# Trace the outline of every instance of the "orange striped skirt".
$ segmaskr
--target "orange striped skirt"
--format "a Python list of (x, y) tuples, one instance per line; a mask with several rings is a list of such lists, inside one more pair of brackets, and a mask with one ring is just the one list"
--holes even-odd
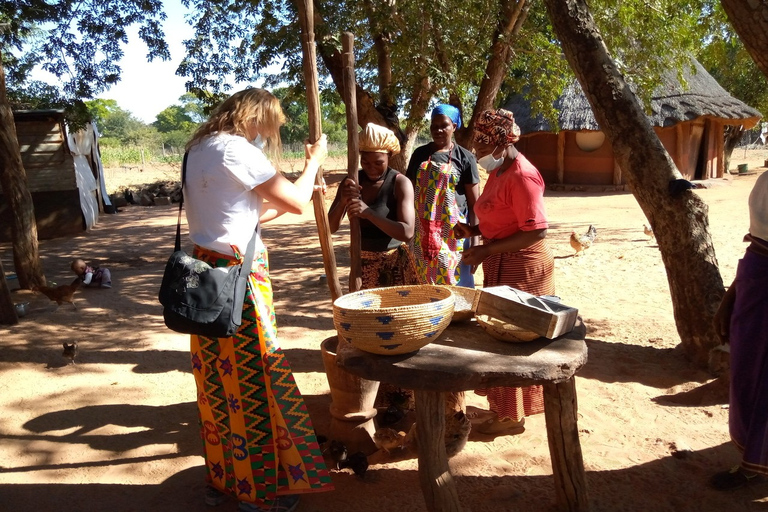
[[(496, 254), (483, 261), (484, 287), (507, 285), (537, 296), (544, 295), (551, 295), (555, 294), (554, 275), (554, 260), (552, 252), (546, 240), (541, 240), (532, 246), (517, 252)], [(543, 387), (538, 385), (527, 387), (497, 387), (474, 390), (476, 394), (487, 397), (490, 409), (495, 412), (500, 419), (509, 418), (518, 421), (524, 417), (544, 412)], [(487, 244), (493, 240), (483, 240)]]

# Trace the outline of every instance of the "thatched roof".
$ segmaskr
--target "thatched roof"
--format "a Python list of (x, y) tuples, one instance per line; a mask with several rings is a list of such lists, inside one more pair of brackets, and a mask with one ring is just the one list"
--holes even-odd
[[(699, 62), (694, 60), (692, 67), (682, 73), (687, 83), (687, 88), (683, 87), (678, 79), (675, 71), (670, 71), (662, 78), (663, 84), (658, 88), (651, 101), (652, 114), (648, 117), (653, 126), (666, 127), (703, 116), (719, 118), (727, 124), (744, 125), (748, 129), (755, 125), (762, 116), (758, 111), (730, 95), (703, 67)], [(578, 82), (574, 80), (564, 91), (554, 105), (559, 112), (559, 124), (561, 130), (600, 130), (590, 106)], [(515, 119), (523, 134), (535, 132), (546, 132), (553, 131), (548, 121), (540, 115), (532, 118), (530, 103), (521, 93), (512, 97), (504, 107), (514, 113)]]

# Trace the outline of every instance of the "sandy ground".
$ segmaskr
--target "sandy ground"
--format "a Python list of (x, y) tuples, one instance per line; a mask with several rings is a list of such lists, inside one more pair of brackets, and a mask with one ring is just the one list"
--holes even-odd
[[(41, 241), (40, 247), (47, 278), (60, 284), (71, 280), (67, 263), (76, 256), (111, 268), (115, 287), (109, 290), (83, 289), (76, 294), (77, 310), (67, 304), (59, 307), (33, 292), (13, 290), (15, 302), (30, 301), (31, 312), (14, 327), (0, 327), (0, 511), (203, 511), (203, 472), (187, 337), (165, 329), (156, 297), (163, 266), (172, 249), (176, 207), (129, 207), (114, 215), (105, 215), (91, 232), (72, 238)], [(588, 328), (589, 361), (577, 376), (580, 436), (593, 511), (768, 511), (768, 485), (724, 494), (707, 489), (709, 475), (740, 460), (727, 435), (727, 397), (717, 381), (686, 363), (679, 350), (666, 276), (656, 244), (643, 236), (644, 217), (631, 194), (546, 193), (546, 203), (552, 223), (549, 238), (555, 252), (557, 292), (565, 303), (578, 308)], [(279, 335), (319, 434), (328, 429), (330, 396), (318, 347), (322, 340), (334, 334), (328, 289), (317, 280), (323, 271), (312, 213), (301, 217), (287, 217), (264, 227), (264, 237), (270, 249)], [(555, 511), (555, 496), (543, 415), (529, 418), (523, 434), (495, 438), (472, 432), (467, 447), (450, 462), (464, 511)], [(345, 471), (332, 471), (336, 491), (303, 497), (299, 512), (359, 511), (425, 511), (413, 455), (401, 454), (390, 462), (372, 466), (363, 480)], [(709, 204), (711, 232), (724, 281), (730, 283), (745, 247), (742, 238), (748, 227), (747, 198), (768, 151), (736, 152), (733, 163), (749, 162), (752, 173), (716, 181), (711, 188), (695, 191)], [(590, 223), (598, 228), (596, 244), (584, 255), (575, 258), (567, 240), (571, 230), (584, 231)], [(347, 229), (334, 237), (341, 276), (347, 275)], [(61, 343), (75, 340), (80, 344), (76, 365), (65, 365)], [(467, 405), (480, 421), (487, 412), (486, 400), (469, 392)], [(12, 269), (11, 248), (5, 243), (0, 250), (5, 271)], [(235, 511), (234, 502), (219, 507), (221, 511)]]

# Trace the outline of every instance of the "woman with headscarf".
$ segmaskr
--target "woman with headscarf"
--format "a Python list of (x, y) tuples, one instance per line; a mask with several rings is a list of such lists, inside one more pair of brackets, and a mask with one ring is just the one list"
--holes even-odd
[(242, 324), (235, 335), (223, 339), (191, 335), (191, 359), (204, 452), (206, 481), (205, 503), (211, 506), (222, 504), (230, 497), (237, 500), (240, 512), (291, 511), (297, 507), (300, 494), (333, 489), (310, 418), (288, 362), (277, 338), (273, 298), (266, 248), (261, 238), (261, 224), (285, 213), (301, 213), (311, 199), (317, 171), (327, 154), (325, 137), (305, 148), (306, 156), (304, 170), (295, 182), (288, 181), (271, 164), (264, 150), (279, 146), (279, 129), (285, 118), (278, 99), (266, 90), (251, 88), (234, 94), (219, 105), (208, 120), (199, 127), (188, 144), (183, 186), (190, 239), (195, 243), (194, 256), (216, 267), (230, 266), (241, 262), (250, 239), (255, 239), (256, 247), (242, 313)]
[(470, 241), (456, 237), (453, 228), (460, 223), (474, 224), (473, 208), (479, 194), (479, 176), (475, 157), (470, 152), (453, 141), (453, 132), (462, 126), (459, 110), (451, 105), (441, 104), (432, 110), (430, 128), (433, 141), (414, 150), (410, 159), (406, 175), (414, 184), (416, 216), (414, 246), (414, 254), (420, 279), (425, 283), (474, 287), (472, 267), (462, 264), (461, 254)]
[[(483, 111), (475, 125), (474, 148), (480, 165), (490, 174), (479, 200), (475, 203), (475, 213), (479, 221), (477, 226), (460, 225), (456, 230), (458, 236), (483, 235), (483, 244), (464, 251), (462, 258), (466, 264), (475, 265), (483, 263), (484, 287), (507, 285), (538, 296), (554, 294), (554, 257), (545, 239), (548, 227), (543, 197), (545, 185), (539, 171), (513, 146), (521, 134), (512, 113), (502, 109)], [(543, 389), (540, 385), (522, 388), (498, 387), (476, 390), (477, 394), (488, 397), (490, 409), (497, 415), (479, 426), (478, 431), (490, 434), (520, 432), (526, 416), (543, 412)]]
[(414, 229), (413, 190), (412, 184), (405, 176), (389, 167), (389, 158), (400, 153), (400, 144), (394, 133), (385, 127), (369, 123), (361, 133), (359, 139), (360, 161), (362, 170), (358, 172), (358, 184), (347, 177), (341, 184), (328, 213), (331, 232), (336, 233), (345, 214), (359, 219), (361, 238), (362, 289), (385, 286), (418, 284), (413, 256), (406, 246), (413, 236)]

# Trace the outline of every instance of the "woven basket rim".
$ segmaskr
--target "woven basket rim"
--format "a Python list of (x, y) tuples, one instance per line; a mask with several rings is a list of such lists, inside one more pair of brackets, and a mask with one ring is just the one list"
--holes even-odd
[[(384, 311), (401, 311), (405, 312), (416, 309), (421, 309), (425, 306), (439, 304), (446, 300), (455, 299), (452, 290), (445, 286), (439, 285), (404, 285), (402, 286), (382, 287), (363, 290), (349, 293), (337, 298), (333, 303), (334, 309), (343, 309), (347, 311), (363, 311), (367, 312)], [(408, 289), (417, 289), (419, 288), (439, 289), (439, 293), (448, 292), (447, 296), (435, 301), (409, 305), (378, 307), (355, 307), (343, 303), (346, 299), (348, 301), (360, 295), (383, 292), (385, 291), (390, 295), (399, 290)]]

